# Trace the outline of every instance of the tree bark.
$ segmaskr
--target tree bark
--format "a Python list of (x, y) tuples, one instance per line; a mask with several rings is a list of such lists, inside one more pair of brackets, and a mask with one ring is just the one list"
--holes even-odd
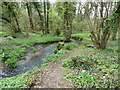
[(47, 28), (46, 32), (47, 34), (50, 33), (49, 30), (49, 14), (50, 4), (51, 3), (47, 2), (47, 13), (46, 26), (47, 27), (46, 30)]
[(33, 4), (39, 16), (40, 21), (39, 25), (40, 23), (40, 28), (43, 32), (44, 27), (42, 26), (44, 26), (43, 22), (43, 18), (41, 14), (42, 12), (41, 8), (43, 7), (39, 6), (40, 5), (39, 2), (33, 2)]
[(47, 29), (46, 26), (47, 28), (46, 18), (47, 20), (46, 15), (46, 4), (45, 0), (44, 1), (44, 32), (42, 33), (47, 34)]
[[(93, 42), (94, 46), (98, 49), (105, 49), (109, 38), (112, 32), (112, 31), (108, 26), (108, 21), (109, 23), (108, 16), (109, 8), (111, 3), (107, 3), (101, 2), (99, 3), (94, 3), (95, 10), (94, 14), (95, 12), (94, 17), (94, 24), (91, 25), (93, 25), (94, 26), (90, 26), (91, 24), (89, 23), (90, 25), (89, 24), (90, 27), (92, 31), (91, 32), (91, 39)], [(99, 7), (100, 9), (99, 16), (98, 13), (98, 6), (101, 6)], [(89, 22), (90, 22), (93, 23), (92, 22), (89, 17)]]
[(33, 32), (35, 30), (32, 18), (32, 6), (31, 2), (27, 2), (26, 4), (27, 4), (28, 15), (29, 17), (30, 27), (32, 30)]

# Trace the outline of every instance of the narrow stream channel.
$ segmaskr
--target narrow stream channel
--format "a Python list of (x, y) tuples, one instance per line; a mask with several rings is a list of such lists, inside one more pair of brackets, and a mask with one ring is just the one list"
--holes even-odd
[(16, 68), (9, 70), (2, 70), (2, 76), (0, 76), (0, 79), (8, 77), (16, 76), (16, 75), (24, 73), (33, 68), (36, 66), (41, 66), (43, 64), (43, 60), (42, 62), (43, 58), (44, 58), (49, 55), (54, 54), (54, 48), (55, 48), (57, 44), (52, 44), (44, 48), (41, 52), (39, 56), (27, 62), (23, 63), (22, 63), (18, 65), (17, 66)]

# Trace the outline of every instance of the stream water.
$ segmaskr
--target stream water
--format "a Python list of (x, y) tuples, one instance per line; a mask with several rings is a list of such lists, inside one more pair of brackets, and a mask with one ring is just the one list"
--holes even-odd
[(41, 52), (39, 56), (27, 62), (23, 63), (22, 63), (16, 66), (18, 67), (11, 69), (7, 70), (9, 69), (5, 70), (2, 70), (2, 75), (1, 73), (0, 79), (8, 77), (16, 76), (16, 75), (24, 73), (29, 70), (35, 67), (36, 66), (41, 66), (43, 64), (43, 60), (42, 62), (43, 58), (44, 58), (49, 55), (54, 54), (54, 49), (56, 46), (56, 44), (52, 44), (44, 48)]

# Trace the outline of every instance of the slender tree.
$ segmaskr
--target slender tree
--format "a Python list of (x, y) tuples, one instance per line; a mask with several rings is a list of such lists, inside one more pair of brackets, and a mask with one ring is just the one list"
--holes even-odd
[(120, 18), (120, 2), (118, 2), (115, 8), (116, 10), (112, 15), (112, 19), (113, 17), (112, 21), (114, 26), (112, 36), (112, 40), (114, 40), (112, 41), (117, 40), (117, 33), (119, 28), (120, 20), (119, 22)]
[(46, 26), (46, 30), (47, 28), (46, 32), (48, 35), (49, 31), (49, 14), (50, 4), (47, 0), (47, 13)]
[(30, 28), (32, 29), (33, 32), (35, 30), (32, 18), (32, 2), (27, 2), (26, 4), (28, 12), (29, 20), (30, 24)]
[(42, 31), (42, 33), (44, 28), (43, 27), (44, 20), (43, 22), (42, 9), (42, 3), (40, 2), (33, 2), (34, 7), (37, 12), (39, 16), (39, 22), (40, 28)]
[(46, 34), (46, 29), (47, 31), (46, 25), (47, 27), (46, 19), (47, 21), (46, 9), (46, 0), (44, 0), (44, 32), (42, 33)]

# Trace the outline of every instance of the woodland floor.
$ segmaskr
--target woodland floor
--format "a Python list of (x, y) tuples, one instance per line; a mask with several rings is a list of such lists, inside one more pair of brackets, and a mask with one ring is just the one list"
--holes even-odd
[(34, 89), (35, 88), (60, 88), (67, 87), (65, 88), (69, 87), (70, 84), (73, 84), (71, 82), (66, 80), (62, 75), (63, 71), (67, 68), (62, 67), (62, 60), (63, 60), (70, 57), (80, 55), (79, 51), (85, 48), (79, 48), (81, 49), (76, 48), (78, 49), (72, 49), (74, 50), (70, 51), (71, 52), (61, 58), (57, 61), (55, 62), (51, 65), (49, 65), (45, 66), (43, 70), (41, 71), (44, 72), (44, 75), (42, 75), (39, 73), (36, 75), (39, 77), (35, 83)]
[[(88, 74), (90, 79), (94, 76), (95, 80), (94, 81), (92, 80), (95, 84), (95, 85), (99, 85), (100, 88), (109, 87), (109, 86), (113, 88), (114, 87), (119, 87), (118, 78), (117, 80), (118, 74), (118, 66), (117, 61), (118, 55), (117, 53), (119, 52), (118, 47), (118, 41), (112, 41), (108, 42), (107, 48), (104, 50), (98, 50), (95, 48), (91, 48), (94, 47), (91, 43), (90, 39), (88, 34), (81, 33), (83, 34), (73, 34), (73, 36), (81, 36), (84, 38), (82, 42), (74, 42), (79, 46), (71, 50), (67, 49), (64, 50), (69, 52), (66, 54), (62, 52), (62, 56), (61, 53), (55, 56), (57, 56), (58, 57), (53, 57), (51, 61), (51, 57), (46, 64), (45, 62), (42, 67), (38, 67), (24, 74), (10, 78), (6, 78), (0, 81), (0, 89), (1, 87), (12, 88), (17, 87), (27, 88), (25, 87), (34, 88), (68, 88), (72, 87), (76, 88), (78, 84), (81, 88), (81, 82), (78, 78), (80, 76), (83, 69), (80, 66), (81, 70), (80, 72), (79, 72), (77, 74), (77, 70), (68, 67), (63, 65), (65, 60), (71, 60), (71, 57), (74, 57), (80, 55), (80, 56), (84, 56), (86, 57), (81, 57), (82, 59), (89, 60), (93, 57), (91, 61), (90, 61), (91, 63), (93, 59), (96, 60), (95, 63), (91, 64), (93, 67), (91, 71), (95, 72), (94, 73), (90, 73), (86, 71), (86, 74)], [(38, 51), (42, 49), (40, 45), (39, 47), (33, 44), (42, 43), (51, 42), (55, 40), (61, 40), (65, 38), (50, 36), (44, 36), (42, 37), (38, 35), (31, 34), (31, 37), (27, 38), (15, 38), (9, 39), (11, 38), (5, 38), (5, 40), (1, 39), (0, 40), (3, 45), (2, 45), (4, 48), (8, 56), (10, 51), (11, 54), (11, 49), (15, 50), (14, 51), (11, 55), (11, 59), (14, 56), (18, 57), (17, 56), (21, 55), (21, 52), (24, 53), (27, 48), (32, 46), (33, 47), (29, 49), (31, 50), (32, 49), (35, 54), (38, 53), (34, 51), (34, 48), (38, 48), (39, 49), (35, 49)], [(26, 49), (21, 51), (21, 47), (17, 46), (19, 45), (24, 46)], [(86, 81), (83, 83), (87, 83), (87, 85), (82, 88), (87, 87), (89, 79), (87, 82), (86, 80), (87, 78), (81, 80)], [(65, 74), (68, 75), (76, 76), (77, 77), (73, 78), (65, 76)], [(98, 88), (98, 86), (91, 85), (91, 82), (88, 87), (92, 87), (93, 86)], [(4, 44), (10, 46), (12, 47), (4, 47)], [(69, 44), (70, 46), (68, 47), (74, 46), (73, 44)], [(73, 83), (76, 82), (77, 79), (80, 83)], [(28, 55), (28, 57), (31, 56), (31, 57), (35, 55)], [(86, 62), (85, 65), (86, 65), (90, 62)], [(79, 60), (78, 58), (79, 62), (82, 62)], [(12, 48), (16, 47), (15, 48), (15, 49)], [(30, 52), (29, 52), (27, 53), (32, 53)], [(90, 58), (87, 57), (91, 56), (90, 57)], [(68, 61), (67, 64), (69, 63)], [(94, 69), (95, 66), (95, 71)], [(98, 61), (99, 59), (99, 63)], [(79, 76), (78, 75), (78, 74), (79, 73)], [(99, 77), (99, 81), (98, 79)], [(103, 79), (104, 77), (104, 81)]]

